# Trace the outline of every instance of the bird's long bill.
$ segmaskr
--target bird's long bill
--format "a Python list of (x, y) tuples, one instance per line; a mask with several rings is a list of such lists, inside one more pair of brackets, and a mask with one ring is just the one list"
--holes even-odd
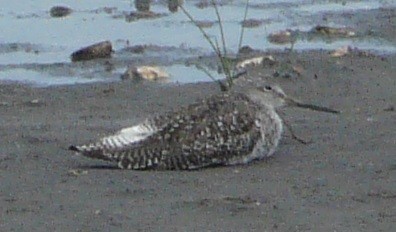
[(296, 106), (298, 107), (310, 109), (315, 111), (319, 111), (324, 112), (337, 114), (340, 113), (339, 111), (331, 109), (326, 107), (309, 104), (303, 103), (297, 103)]
[(292, 99), (289, 99), (290, 103), (295, 106), (297, 107), (309, 109), (316, 111), (331, 113), (336, 114), (340, 113), (339, 111), (328, 108), (327, 107), (319, 106), (311, 104), (303, 103), (296, 101)]

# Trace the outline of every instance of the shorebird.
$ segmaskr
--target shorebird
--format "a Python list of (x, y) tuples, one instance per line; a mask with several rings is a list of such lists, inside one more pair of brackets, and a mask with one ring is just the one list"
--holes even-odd
[(283, 132), (283, 125), (281, 117), (277, 114), (277, 109), (284, 106), (293, 106), (331, 113), (339, 113), (337, 111), (324, 107), (303, 103), (287, 96), (279, 86), (273, 85), (264, 85), (259, 87), (255, 87), (244, 93), (228, 92), (213, 96), (179, 110), (145, 120), (143, 123), (121, 130), (114, 135), (103, 138), (93, 144), (78, 146), (70, 146), (69, 149), (83, 156), (110, 161), (118, 163), (118, 168), (140, 170), (148, 169), (167, 170), (190, 170), (203, 168), (211, 166), (245, 164), (254, 160), (272, 156), (277, 148)]

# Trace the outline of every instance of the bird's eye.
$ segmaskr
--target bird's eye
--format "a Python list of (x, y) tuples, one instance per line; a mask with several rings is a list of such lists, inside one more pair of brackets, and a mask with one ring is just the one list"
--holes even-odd
[(264, 89), (268, 91), (272, 90), (272, 87), (268, 85), (267, 85), (263, 87), (265, 88)]

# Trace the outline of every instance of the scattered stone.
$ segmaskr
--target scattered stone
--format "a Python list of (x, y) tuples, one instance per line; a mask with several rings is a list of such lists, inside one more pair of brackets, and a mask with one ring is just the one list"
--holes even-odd
[(299, 76), (301, 76), (304, 71), (304, 68), (302, 66), (298, 65), (294, 65), (292, 68), (293, 71)]
[(39, 103), (39, 99), (33, 99), (35, 100), (31, 100), (30, 103), (33, 104), (38, 104)]
[(112, 87), (107, 88), (109, 89), (104, 89), (102, 92), (107, 95), (110, 94), (115, 93), (115, 89)]
[(132, 67), (128, 68), (126, 72), (120, 77), (124, 80), (129, 79), (143, 79), (153, 81), (162, 79), (167, 78), (169, 78), (169, 74), (160, 68), (155, 66), (140, 66), (136, 67)]
[(391, 112), (395, 111), (395, 107), (391, 105), (391, 106), (388, 107), (383, 110), (387, 112)]
[(281, 76), (284, 78), (288, 79), (293, 77), (293, 75), (289, 72), (283, 72), (283, 74)]
[(242, 54), (248, 54), (254, 52), (254, 49), (249, 46), (245, 45), (247, 46), (243, 46), (239, 49), (239, 53)]
[(134, 45), (136, 46), (131, 46), (124, 49), (126, 51), (128, 51), (132, 53), (139, 54), (143, 54), (145, 51), (146, 50), (146, 46), (144, 45)]
[(284, 30), (286, 31), (281, 31), (270, 34), (268, 37), (269, 42), (277, 44), (286, 44), (295, 42), (295, 38), (293, 38), (291, 30)]
[(225, 203), (230, 203), (235, 204), (246, 205), (253, 204), (257, 206), (258, 206), (257, 203), (260, 203), (259, 206), (261, 203), (261, 202), (249, 196), (240, 196), (236, 197), (228, 196), (224, 196), (219, 200)]
[(200, 27), (205, 28), (209, 28), (213, 26), (214, 24), (214, 22), (210, 21), (196, 21), (196, 24)]
[(100, 13), (112, 14), (116, 12), (117, 11), (117, 7), (104, 7), (100, 8), (89, 11), (91, 13), (99, 14)]
[[(275, 70), (273, 74), (271, 75), (275, 78), (281, 77), (287, 79), (296, 78), (298, 78), (296, 77), (300, 75), (293, 70), (289, 71), (290, 70)], [(303, 142), (304, 145), (307, 142)], [(298, 138), (297, 140), (299, 140)], [(302, 139), (301, 141), (303, 141)]]
[(262, 25), (263, 23), (263, 21), (262, 20), (254, 19), (248, 19), (243, 21), (242, 20), (241, 24), (243, 27), (250, 28), (258, 27)]
[(73, 176), (77, 176), (84, 175), (88, 174), (88, 171), (86, 170), (72, 169), (73, 170), (69, 170), (68, 173), (69, 175)]
[(373, 197), (385, 199), (395, 199), (396, 197), (396, 193), (394, 191), (386, 189), (382, 189), (374, 188), (375, 189), (371, 189), (367, 194), (369, 197)]
[(115, 7), (103, 7), (103, 11), (108, 14), (111, 14), (117, 10), (117, 8)]
[(144, 0), (142, 1), (137, 0), (133, 1), (135, 2), (135, 7), (137, 11), (142, 12), (148, 12), (150, 11), (150, 7), (151, 1), (149, 0)]
[(73, 10), (68, 7), (62, 6), (55, 6), (50, 9), (50, 16), (53, 17), (64, 17), (70, 14), (71, 14), (72, 11)]
[(276, 78), (280, 76), (281, 75), (279, 71), (273, 71), (275, 72), (271, 75)]
[(111, 72), (115, 69), (114, 64), (109, 61), (105, 61), (103, 65), (104, 69), (104, 71), (109, 72)]
[(337, 28), (333, 27), (323, 26), (318, 25), (311, 30), (312, 32), (322, 34), (327, 36), (338, 37), (353, 37), (357, 34), (355, 32), (349, 29), (345, 28)]
[(8, 102), (2, 101), (1, 103), (0, 101), (0, 106), (8, 106), (12, 105)]
[(197, 8), (202, 9), (209, 7), (209, 2), (204, 0), (202, 0), (195, 4), (195, 5)]
[(352, 50), (350, 46), (344, 46), (342, 47), (341, 47), (337, 49), (330, 54), (331, 57), (341, 57), (346, 55), (350, 53), (351, 49)]
[(43, 106), (44, 104), (44, 102), (38, 99), (35, 99), (22, 103), (27, 106), (34, 107)]
[(127, 22), (131, 22), (136, 21), (140, 19), (153, 19), (165, 16), (167, 15), (163, 13), (157, 13), (150, 11), (138, 11), (136, 12), (131, 12), (131, 13), (126, 15), (125, 18), (125, 19)]
[(42, 16), (38, 14), (34, 13), (32, 13), (28, 14), (16, 15), (16, 18), (19, 19), (26, 19), (37, 18), (41, 18)]
[(184, 3), (184, 1), (182, 0), (168, 0), (168, 10), (173, 13), (177, 12), (178, 11), (178, 7)]
[(110, 58), (111, 56), (112, 50), (112, 46), (110, 42), (111, 41), (103, 41), (105, 42), (100, 42), (80, 49), (72, 53), (71, 58), (72, 62), (82, 61), (95, 59), (102, 58)]
[(351, 200), (361, 203), (366, 203), (367, 201), (367, 200), (363, 198), (365, 197), (360, 196), (351, 196)]
[(316, 178), (315, 182), (314, 180), (314, 185), (317, 187), (323, 187), (328, 185), (328, 181), (327, 178), (323, 177), (318, 177), (320, 178)]
[(368, 51), (361, 50), (357, 48), (354, 48), (353, 51), (354, 52), (359, 56), (364, 57), (375, 57), (376, 55), (372, 53), (371, 53)]
[(236, 68), (239, 69), (243, 69), (247, 67), (252, 67), (265, 64), (274, 65), (277, 61), (273, 58), (274, 57), (270, 55), (268, 56), (263, 56), (247, 59), (238, 63), (237, 62)]
[(361, 50), (358, 48), (353, 48), (349, 46), (343, 46), (330, 53), (330, 56), (333, 57), (341, 57), (347, 55), (351, 53), (353, 53), (358, 56), (365, 57), (375, 57), (376, 55), (371, 53), (367, 51)]

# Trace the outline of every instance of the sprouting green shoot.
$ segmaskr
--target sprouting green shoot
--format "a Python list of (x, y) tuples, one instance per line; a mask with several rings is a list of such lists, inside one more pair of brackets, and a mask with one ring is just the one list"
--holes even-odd
[[(241, 26), (241, 31), (239, 40), (238, 49), (238, 53), (236, 54), (239, 54), (240, 48), (241, 50), (243, 40), (244, 32), (245, 27), (243, 26)], [(244, 15), (243, 22), (245, 22), (247, 18), (248, 12), (248, 10), (249, 0), (247, 0), (246, 3), (246, 5)]]
[(219, 23), (220, 32), (222, 41), (223, 49), (223, 56), (226, 57), (227, 55), (227, 51), (226, 47), (225, 38), (222, 22), (222, 20), (220, 16), (219, 10), (217, 6), (217, 5), (214, 0), (211, 1), (211, 2), (215, 10), (216, 16)]
[(192, 23), (193, 22), (195, 26), (199, 29), (205, 38), (209, 43), (212, 48), (216, 53), (219, 57), (219, 53), (221, 56), (221, 51), (217, 49), (215, 44), (212, 41), (209, 36), (202, 27), (202, 26), (198, 24), (198, 23), (186, 9), (181, 5), (179, 5), (180, 8), (183, 12), (189, 19)]
[[(189, 19), (200, 31), (206, 40), (210, 45), (212, 49), (216, 54), (220, 62), (221, 66), (226, 78), (226, 86), (222, 81), (217, 81), (221, 90), (226, 91), (232, 87), (234, 79), (240, 76), (241, 73), (236, 73), (235, 63), (235, 59), (233, 59), (227, 56), (228, 55), (225, 36), (222, 19), (221, 19), (219, 10), (215, 0), (211, 0), (211, 3), (215, 10), (216, 16), (219, 23), (219, 27), (221, 38), (221, 42), (222, 50), (220, 47), (216, 39), (212, 40), (210, 37), (202, 27), (180, 3), (179, 6), (183, 12)], [(243, 38), (244, 34), (244, 28), (245, 27), (241, 26), (241, 32), (238, 47), (238, 52), (242, 45)], [(201, 70), (205, 72), (211, 79), (215, 81), (215, 78), (206, 70), (201, 66), (197, 67)], [(247, 17), (249, 0), (247, 0), (243, 20), (245, 21)]]

